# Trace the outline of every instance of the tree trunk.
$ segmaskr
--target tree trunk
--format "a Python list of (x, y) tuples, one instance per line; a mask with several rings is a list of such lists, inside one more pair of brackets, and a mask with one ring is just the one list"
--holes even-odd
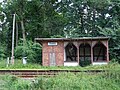
[(16, 21), (16, 46), (18, 46), (18, 23)]
[[(22, 19), (21, 21), (21, 26), (23, 39), (23, 46), (25, 47), (26, 45), (26, 41), (25, 32), (24, 23)], [(23, 57), (25, 57), (26, 56), (25, 51), (25, 49), (23, 51)]]
[(25, 43), (26, 42), (25, 31), (23, 20), (21, 20), (21, 26), (22, 30), (23, 42)]

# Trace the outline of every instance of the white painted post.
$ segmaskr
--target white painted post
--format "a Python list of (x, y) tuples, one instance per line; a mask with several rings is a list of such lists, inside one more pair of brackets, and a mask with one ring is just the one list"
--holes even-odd
[(24, 57), (22, 58), (24, 66), (26, 63), (27, 65), (27, 59), (26, 61), (27, 57)]
[(6, 64), (7, 68), (9, 64), (10, 63), (9, 58), (8, 56), (7, 58), (7, 63), (6, 61), (7, 66)]
[(15, 15), (14, 13), (13, 20), (13, 26), (12, 39), (12, 54), (11, 59), (11, 63), (14, 64), (14, 36), (15, 24)]

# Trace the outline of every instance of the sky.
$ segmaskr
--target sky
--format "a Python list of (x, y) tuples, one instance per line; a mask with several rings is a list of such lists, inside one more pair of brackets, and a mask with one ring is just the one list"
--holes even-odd
[(61, 0), (58, 0), (58, 2), (61, 2)]
[(1, 3), (3, 0), (0, 0)]

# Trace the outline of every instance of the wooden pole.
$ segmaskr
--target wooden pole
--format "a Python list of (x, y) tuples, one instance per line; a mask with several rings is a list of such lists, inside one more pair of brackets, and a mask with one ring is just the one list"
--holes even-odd
[(11, 59), (11, 63), (14, 64), (14, 37), (15, 25), (15, 13), (13, 16), (13, 25), (12, 38), (12, 54)]

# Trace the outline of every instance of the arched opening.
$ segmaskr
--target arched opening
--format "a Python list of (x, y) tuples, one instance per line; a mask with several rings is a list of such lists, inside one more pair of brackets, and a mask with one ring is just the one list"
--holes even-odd
[(80, 59), (79, 57), (80, 61), (79, 59), (80, 64), (79, 62), (80, 66), (86, 66), (90, 64), (91, 64), (91, 46), (89, 44), (85, 43), (83, 45), (82, 43), (79, 47), (79, 55)]
[(77, 50), (76, 46), (72, 43), (69, 43), (65, 48), (66, 58), (66, 62), (76, 62), (77, 60)]
[(93, 48), (93, 62), (97, 62), (101, 61), (99, 62), (103, 61), (107, 61), (107, 55), (106, 57), (107, 49), (101, 42), (98, 42)]

